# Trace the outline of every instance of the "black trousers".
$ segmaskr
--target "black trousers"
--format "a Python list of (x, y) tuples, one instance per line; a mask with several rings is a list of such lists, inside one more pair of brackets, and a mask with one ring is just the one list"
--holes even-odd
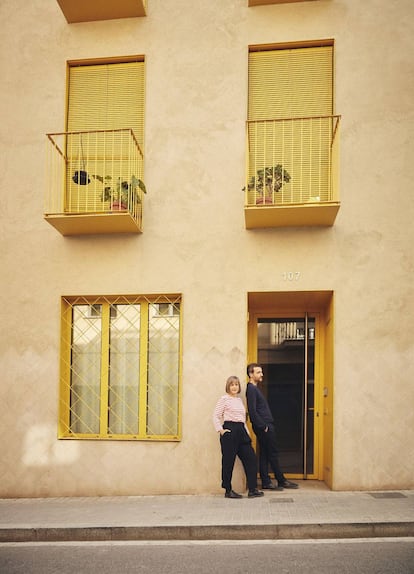
[(276, 480), (280, 483), (284, 482), (285, 478), (283, 473), (280, 467), (277, 446), (277, 442), (274, 424), (269, 424), (267, 433), (266, 431), (253, 428), (258, 440), (260, 449), (259, 462), (259, 469), (262, 485), (270, 483), (270, 478), (268, 473), (269, 465), (275, 476)]
[(243, 423), (224, 421), (223, 428), (231, 431), (220, 436), (220, 442), (222, 454), (222, 487), (228, 491), (232, 490), (232, 477), (236, 456), (240, 458), (247, 478), (248, 490), (254, 490), (257, 486), (257, 471), (256, 456), (252, 446), (250, 437), (247, 432)]

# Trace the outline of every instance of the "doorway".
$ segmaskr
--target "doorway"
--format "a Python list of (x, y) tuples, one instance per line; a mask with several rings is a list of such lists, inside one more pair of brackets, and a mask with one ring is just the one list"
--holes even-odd
[(315, 317), (309, 317), (306, 313), (303, 317), (277, 318), (260, 317), (257, 319), (258, 347), (257, 351), (258, 363), (262, 365), (264, 376), (263, 391), (267, 397), (274, 419), (277, 423), (279, 455), (281, 466), (286, 474), (302, 478), (314, 477), (315, 457), (315, 413), (315, 376)]
[(288, 478), (322, 480), (331, 486), (332, 450), (332, 328), (332, 292), (301, 292), (297, 293), (249, 293), (249, 362), (257, 362), (261, 365), (264, 375), (261, 389), (267, 398), (274, 418), (278, 441), (279, 459), (282, 470)]

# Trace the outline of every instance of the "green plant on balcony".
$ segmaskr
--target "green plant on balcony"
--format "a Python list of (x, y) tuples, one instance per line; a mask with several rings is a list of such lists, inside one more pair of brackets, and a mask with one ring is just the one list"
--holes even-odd
[[(280, 163), (275, 166), (257, 170), (256, 175), (250, 177), (247, 187), (248, 191), (255, 193), (255, 204), (273, 204), (273, 193), (276, 193), (280, 191), (284, 183), (289, 183), (291, 178), (290, 174), (284, 169)], [(246, 191), (244, 187), (242, 191)]]
[(141, 199), (138, 189), (144, 193), (146, 193), (146, 188), (144, 182), (140, 179), (133, 175), (129, 181), (119, 177), (115, 185), (113, 185), (111, 176), (107, 175), (103, 177), (99, 175), (93, 175), (94, 178), (103, 184), (104, 188), (101, 195), (101, 200), (104, 202), (111, 202), (111, 208), (116, 210), (121, 209), (127, 209), (130, 195), (133, 199), (133, 201), (140, 203)]

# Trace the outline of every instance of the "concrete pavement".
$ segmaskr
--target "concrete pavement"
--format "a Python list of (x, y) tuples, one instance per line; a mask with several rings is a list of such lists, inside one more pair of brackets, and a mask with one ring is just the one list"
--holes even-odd
[(414, 490), (404, 490), (373, 492), (332, 492), (325, 485), (311, 481), (299, 481), (300, 489), (280, 492), (265, 491), (265, 497), (254, 499), (244, 498), (240, 500), (225, 499), (223, 494), (199, 495), (175, 495), (63, 498), (21, 499), (0, 499), (0, 542), (71, 541), (150, 540), (285, 539), (414, 536)]

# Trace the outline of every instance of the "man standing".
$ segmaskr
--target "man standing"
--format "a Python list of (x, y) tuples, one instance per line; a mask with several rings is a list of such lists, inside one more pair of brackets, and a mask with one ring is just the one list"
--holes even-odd
[[(256, 363), (252, 363), (247, 366), (247, 374), (249, 378), (246, 391), (246, 396), (249, 416), (260, 447), (259, 469), (262, 482), (262, 489), (277, 490), (283, 490), (284, 488), (297, 489), (298, 485), (286, 479), (279, 465), (276, 436), (273, 417), (267, 400), (257, 385), (263, 381), (263, 372), (261, 366)], [(279, 486), (275, 486), (271, 481), (268, 472), (269, 463)]]

